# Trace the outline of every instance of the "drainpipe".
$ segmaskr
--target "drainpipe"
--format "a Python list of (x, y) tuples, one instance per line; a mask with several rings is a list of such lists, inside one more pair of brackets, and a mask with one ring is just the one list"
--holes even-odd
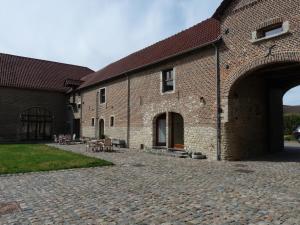
[(130, 139), (130, 78), (128, 74), (127, 75), (127, 146), (129, 149)]
[(217, 160), (220, 161), (221, 161), (221, 115), (222, 111), (221, 106), (221, 88), (220, 69), (220, 57), (219, 46), (219, 42), (214, 44), (213, 45), (215, 49), (216, 70), (216, 99), (217, 105), (216, 118), (217, 140)]
[(96, 101), (96, 111), (95, 126), (95, 138), (98, 139), (98, 132), (97, 132), (99, 129), (99, 94), (100, 96), (99, 90), (97, 90)]

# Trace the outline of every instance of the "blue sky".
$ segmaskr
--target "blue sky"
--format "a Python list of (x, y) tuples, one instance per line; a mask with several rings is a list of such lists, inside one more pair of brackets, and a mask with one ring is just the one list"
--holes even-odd
[[(2, 31), (0, 37), (0, 52), (67, 63), (85, 66), (98, 70), (108, 64), (133, 52), (174, 34), (195, 24), (211, 16), (222, 0), (219, 0), (135, 0), (0, 0), (1, 4), (0, 11), (0, 26)], [(300, 96), (300, 88), (288, 93), (285, 99), (285, 104), (300, 104), (297, 96)]]

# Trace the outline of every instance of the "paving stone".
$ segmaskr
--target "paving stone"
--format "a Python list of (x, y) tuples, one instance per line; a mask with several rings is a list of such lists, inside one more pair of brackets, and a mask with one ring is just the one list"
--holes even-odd
[[(162, 156), (126, 150), (116, 153), (86, 153), (84, 145), (60, 146), (67, 150), (105, 159), (115, 163), (114, 167), (106, 167), (57, 171), (8, 176), (0, 176), (0, 203), (17, 202), (22, 210), (0, 217), (0, 224), (98, 224), (102, 225), (165, 224), (171, 225), (196, 224), (238, 225), (243, 224), (300, 224), (300, 195), (299, 191), (300, 183), (300, 165), (296, 162), (271, 162), (255, 161), (243, 162), (244, 167), (254, 172), (250, 173), (240, 173), (235, 171), (241, 163), (231, 162), (219, 162), (199, 161)], [(144, 165), (139, 167), (134, 165)]]

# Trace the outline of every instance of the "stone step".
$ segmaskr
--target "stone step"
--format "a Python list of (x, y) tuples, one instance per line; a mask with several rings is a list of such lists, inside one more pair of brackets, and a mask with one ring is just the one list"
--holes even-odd
[[(148, 153), (159, 155), (170, 156), (170, 157), (185, 158), (191, 158), (191, 156), (188, 152), (174, 149), (146, 149), (148, 150), (144, 150)], [(201, 154), (202, 155), (198, 155), (197, 159), (206, 159), (206, 156)]]

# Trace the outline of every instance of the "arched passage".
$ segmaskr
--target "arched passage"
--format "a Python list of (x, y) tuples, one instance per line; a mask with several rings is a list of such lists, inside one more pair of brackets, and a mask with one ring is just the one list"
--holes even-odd
[(257, 66), (257, 68), (253, 68), (238, 78), (230, 87), (228, 98), (228, 121), (225, 125), (225, 138), (227, 153), (226, 151), (225, 158), (234, 160), (239, 159), (249, 158), (266, 153), (272, 153), (284, 150), (283, 131), (283, 123), (282, 100), (284, 93), (292, 87), (300, 84), (300, 62), (289, 62), (287, 59), (287, 62), (275, 62)]
[(32, 140), (36, 141), (41, 140), (49, 140), (52, 138), (53, 124), (53, 116), (51, 112), (44, 108), (38, 107), (33, 107), (31, 108), (26, 110), (20, 114), (20, 119), (22, 124), (21, 131), (21, 139), (24, 140), (32, 141)]

